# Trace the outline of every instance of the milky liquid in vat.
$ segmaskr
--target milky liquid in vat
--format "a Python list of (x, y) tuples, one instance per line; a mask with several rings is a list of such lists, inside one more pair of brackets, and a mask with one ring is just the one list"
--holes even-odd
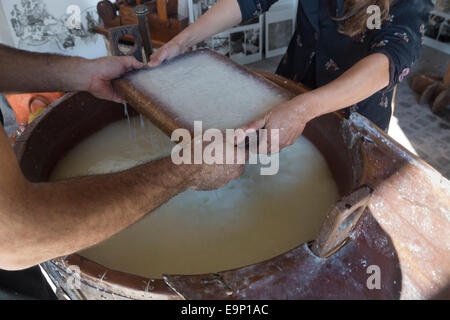
[(125, 78), (129, 80), (135, 88), (151, 96), (170, 109), (172, 113), (176, 115), (178, 119), (192, 125), (195, 120), (203, 120), (203, 128), (230, 129), (238, 128), (249, 123), (269, 110), (276, 105), (289, 100), (288, 96), (283, 92), (253, 77), (210, 54), (203, 52), (196, 52), (196, 54), (183, 56), (155, 68), (142, 70), (128, 74)]
[[(112, 269), (148, 277), (160, 278), (162, 274), (195, 274), (215, 272), (245, 266), (274, 257), (315, 238), (329, 208), (338, 198), (337, 188), (324, 159), (315, 147), (306, 139), (301, 136), (294, 145), (282, 151), (280, 158), (280, 172), (274, 176), (261, 176), (259, 165), (247, 165), (244, 175), (220, 190), (207, 192), (187, 191), (177, 196), (132, 226), (100, 244), (81, 252), (83, 256)], [(145, 126), (140, 126), (136, 116), (135, 136), (130, 136), (127, 120), (115, 122), (82, 142), (68, 153), (57, 165), (50, 180), (120, 171), (169, 154), (173, 144), (160, 130), (145, 119)]]

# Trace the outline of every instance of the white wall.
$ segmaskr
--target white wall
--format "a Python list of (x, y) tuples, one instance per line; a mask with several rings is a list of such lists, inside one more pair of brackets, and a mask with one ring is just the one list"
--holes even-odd
[(0, 5), (0, 43), (7, 44), (5, 45), (13, 46), (13, 40), (11, 36), (7, 21), (2, 8)]
[[(2, 6), (0, 4), (0, 43), (6, 44), (7, 45), (12, 46), (14, 45), (12, 37), (10, 33), (10, 32)], [(178, 0), (178, 2), (179, 14), (183, 16), (188, 17), (188, 0)]]
[(188, 17), (188, 0), (178, 0), (178, 11), (179, 15), (186, 17)]

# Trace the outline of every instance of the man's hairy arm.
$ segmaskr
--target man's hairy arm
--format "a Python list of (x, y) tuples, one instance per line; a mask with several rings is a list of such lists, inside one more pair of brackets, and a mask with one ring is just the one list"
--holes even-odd
[[(55, 183), (31, 183), (25, 179), (18, 165), (13, 151), (0, 124), (0, 269), (16, 270), (25, 268), (58, 256), (66, 255), (93, 245), (111, 236), (132, 224), (177, 194), (189, 188), (198, 189), (214, 189), (225, 185), (229, 180), (237, 178), (242, 172), (244, 166), (210, 165), (176, 166), (167, 158), (120, 173), (72, 179)], [(100, 98), (120, 102), (124, 102), (112, 89), (110, 81), (127, 71), (144, 66), (132, 57), (109, 57), (93, 60), (49, 54), (32, 53), (14, 49), (0, 45), (0, 92), (88, 91)]]
[(176, 166), (167, 158), (120, 173), (74, 179), (53, 183), (30, 183), (23, 177), (5, 133), (0, 129), (0, 269), (22, 269), (58, 256), (69, 254), (102, 241), (128, 226), (175, 195), (190, 187), (190, 178), (198, 168)]
[(67, 91), (89, 91), (98, 98), (120, 102), (124, 102), (112, 89), (110, 81), (120, 76), (125, 72), (143, 67), (143, 64), (139, 62), (133, 57), (106, 57), (94, 60), (90, 60), (78, 57), (72, 57), (53, 54), (46, 54), (29, 52), (8, 47), (0, 44), (0, 93), (19, 93)]
[(185, 190), (206, 184), (216, 188), (226, 184), (230, 180), (238, 177), (242, 172), (243, 166), (232, 166), (174, 165), (169, 157), (119, 173), (79, 178), (53, 183), (29, 183), (22, 174), (6, 135), (0, 129), (0, 269), (16, 270), (25, 268), (58, 256), (67, 255), (100, 242), (132, 224), (177, 194)]

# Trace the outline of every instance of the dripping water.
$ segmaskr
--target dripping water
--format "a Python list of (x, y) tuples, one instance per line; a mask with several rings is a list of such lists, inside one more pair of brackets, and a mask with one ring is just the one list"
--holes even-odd
[(131, 138), (131, 126), (129, 114), (128, 110), (128, 106), (127, 103), (124, 103), (124, 113), (127, 118), (129, 130), (128, 131), (129, 138)]
[(145, 127), (145, 124), (144, 119), (142, 115), (143, 114), (139, 114), (140, 120), (140, 124), (142, 129), (146, 128)]
[(137, 117), (133, 117), (133, 127), (132, 134), (135, 145), (137, 145)]

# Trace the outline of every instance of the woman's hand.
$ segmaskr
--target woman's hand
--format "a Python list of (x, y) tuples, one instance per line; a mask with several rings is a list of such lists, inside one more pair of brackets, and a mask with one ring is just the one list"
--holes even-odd
[(359, 61), (351, 68), (335, 80), (327, 84), (316, 89), (300, 95), (289, 101), (275, 107), (262, 117), (251, 123), (243, 128), (244, 130), (251, 129), (257, 130), (261, 128), (269, 129), (279, 129), (280, 150), (287, 146), (291, 145), (302, 133), (307, 123), (311, 120), (319, 116), (351, 106), (371, 96), (378, 91), (386, 87), (389, 83), (389, 60), (385, 54), (376, 53), (368, 56)]
[(301, 95), (287, 102), (276, 106), (261, 117), (242, 128), (244, 131), (251, 130), (267, 129), (267, 153), (271, 153), (272, 143), (271, 138), (273, 129), (279, 129), (279, 146), (278, 151), (280, 151), (284, 148), (293, 144), (302, 134), (307, 123), (314, 118), (313, 113), (309, 111), (310, 107), (306, 103)]
[(192, 24), (190, 25), (151, 56), (148, 65), (150, 67), (156, 67), (166, 60), (171, 59), (183, 53), (188, 49), (202, 41), (209, 38), (234, 26), (239, 24), (242, 20), (240, 6), (236, 0), (220, 0), (210, 9)]
[(166, 60), (169, 60), (181, 54), (182, 52), (181, 47), (176, 41), (172, 40), (167, 43), (161, 47), (154, 53), (151, 55), (150, 60), (148, 64), (149, 67), (155, 67), (159, 65)]

